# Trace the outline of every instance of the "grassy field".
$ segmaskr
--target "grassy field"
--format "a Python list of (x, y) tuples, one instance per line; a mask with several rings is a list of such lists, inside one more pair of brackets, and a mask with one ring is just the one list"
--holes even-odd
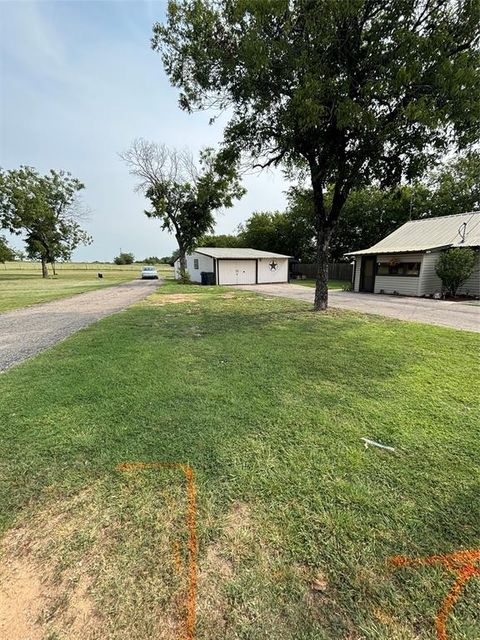
[[(328, 287), (330, 290), (341, 289), (346, 285), (351, 284), (347, 281), (335, 280), (329, 280)], [(294, 284), (299, 284), (305, 286), (314, 288), (316, 283), (315, 279), (306, 279), (304, 280), (292, 280), (291, 282)]]
[[(0, 312), (61, 298), (138, 278), (142, 265), (133, 265), (119, 266), (108, 264), (68, 263), (58, 265), (56, 277), (52, 275), (47, 279), (42, 279), (40, 266), (32, 263), (8, 263), (0, 266)], [(158, 265), (159, 274), (164, 276), (172, 274), (172, 269), (167, 265)], [(97, 278), (97, 272), (103, 272), (103, 279)]]
[[(318, 316), (306, 304), (213, 287), (181, 286), (171, 283), (140, 304), (79, 333), (44, 354), (0, 376), (0, 525), (2, 532), (0, 576), (12, 595), (0, 595), (0, 612), (12, 612), (20, 626), (28, 610), (30, 634), (7, 637), (57, 640), (188, 639), (189, 542), (186, 521), (188, 502), (183, 474), (175, 467), (122, 472), (114, 470), (119, 463), (141, 461), (191, 464), (195, 474), (198, 536), (198, 576), (196, 640), (365, 640), (435, 640), (435, 615), (457, 575), (438, 565), (394, 568), (391, 556), (424, 557), (480, 548), (478, 338), (475, 334), (334, 311)], [(480, 578), (468, 581), (446, 622), (449, 640), (478, 640)], [(394, 453), (363, 447), (362, 436), (396, 447)]]

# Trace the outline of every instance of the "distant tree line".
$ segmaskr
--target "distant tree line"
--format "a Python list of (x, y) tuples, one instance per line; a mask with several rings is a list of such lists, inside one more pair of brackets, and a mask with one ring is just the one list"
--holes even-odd
[(165, 256), (163, 257), (152, 256), (148, 257), (143, 260), (137, 262), (143, 264), (151, 265), (160, 264), (173, 264), (174, 260), (178, 257), (178, 252), (176, 252), (176, 255)]
[(154, 256), (147, 257), (142, 260), (136, 260), (134, 254), (130, 252), (122, 252), (117, 256), (113, 260), (114, 264), (118, 265), (141, 264), (153, 265), (158, 264), (173, 264), (174, 260), (178, 257), (178, 251), (173, 253), (173, 255), (169, 256), (160, 257)]
[[(389, 189), (371, 186), (351, 192), (331, 239), (329, 256), (331, 261), (343, 261), (346, 252), (368, 248), (409, 220), (422, 218), (456, 214), (480, 209), (480, 153), (472, 152), (452, 159), (441, 168), (429, 173), (424, 180), (396, 186)], [(303, 262), (314, 262), (316, 254), (314, 209), (312, 190), (300, 187), (294, 187), (288, 191), (288, 204), (285, 211), (255, 212), (233, 235), (206, 235), (201, 238), (198, 245), (220, 247), (248, 247), (291, 255)], [(333, 196), (330, 190), (326, 195), (326, 201)]]

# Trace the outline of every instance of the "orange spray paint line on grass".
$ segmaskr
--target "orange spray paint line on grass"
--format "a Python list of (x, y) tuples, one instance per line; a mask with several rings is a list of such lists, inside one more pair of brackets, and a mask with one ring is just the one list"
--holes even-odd
[(417, 567), (441, 565), (446, 569), (454, 573), (456, 576), (455, 582), (448, 592), (436, 616), (435, 622), (438, 640), (448, 640), (446, 625), (448, 615), (456, 602), (463, 588), (470, 579), (474, 577), (480, 577), (480, 550), (469, 550), (443, 555), (434, 555), (426, 557), (415, 558), (411, 558), (403, 556), (397, 556), (390, 558), (389, 562), (396, 567)]
[(146, 463), (139, 462), (135, 463), (121, 463), (115, 468), (119, 471), (129, 471), (151, 469), (178, 469), (182, 471), (186, 479), (187, 495), (187, 508), (186, 521), (188, 532), (188, 553), (189, 557), (188, 576), (188, 583), (186, 609), (187, 612), (185, 636), (180, 640), (194, 640), (196, 616), (196, 605), (198, 570), (198, 549), (197, 526), (196, 492), (193, 469), (188, 464), (176, 463)]

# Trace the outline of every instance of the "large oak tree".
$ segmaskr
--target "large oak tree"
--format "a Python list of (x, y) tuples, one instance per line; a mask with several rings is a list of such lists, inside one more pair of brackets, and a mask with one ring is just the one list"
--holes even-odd
[[(171, 0), (165, 24), (154, 24), (152, 47), (162, 53), (164, 65), (172, 83), (181, 89), (180, 106), (186, 110), (218, 108), (231, 115), (225, 131), (225, 144), (242, 154), (250, 154), (254, 164), (263, 166), (285, 164), (307, 172), (313, 193), (318, 266), (314, 308), (325, 309), (328, 303), (328, 256), (331, 236), (350, 192), (372, 183), (390, 185), (419, 176), (447, 149), (467, 146), (480, 137), (480, 83), (479, 60), (480, 2), (471, 0)], [(333, 196), (326, 203), (326, 193), (329, 185)]]

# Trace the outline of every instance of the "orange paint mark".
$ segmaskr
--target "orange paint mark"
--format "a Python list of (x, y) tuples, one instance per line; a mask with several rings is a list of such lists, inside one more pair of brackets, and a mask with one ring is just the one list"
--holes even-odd
[[(129, 471), (151, 469), (178, 469), (183, 472), (186, 480), (188, 502), (186, 520), (187, 528), (189, 533), (188, 542), (189, 562), (188, 575), (188, 585), (186, 609), (187, 613), (185, 636), (183, 640), (194, 640), (196, 616), (196, 602), (198, 571), (198, 551), (196, 493), (193, 470), (188, 464), (174, 463), (139, 463), (123, 463), (116, 466), (117, 471)], [(179, 559), (181, 564), (180, 553), (178, 553)]]
[(476, 576), (480, 576), (480, 550), (472, 550), (443, 555), (436, 555), (420, 558), (410, 558), (403, 556), (397, 556), (390, 558), (389, 562), (396, 567), (416, 567), (440, 565), (456, 574), (455, 582), (447, 594), (437, 614), (435, 622), (438, 640), (448, 640), (446, 625), (448, 614), (458, 599), (462, 589), (470, 579)]

